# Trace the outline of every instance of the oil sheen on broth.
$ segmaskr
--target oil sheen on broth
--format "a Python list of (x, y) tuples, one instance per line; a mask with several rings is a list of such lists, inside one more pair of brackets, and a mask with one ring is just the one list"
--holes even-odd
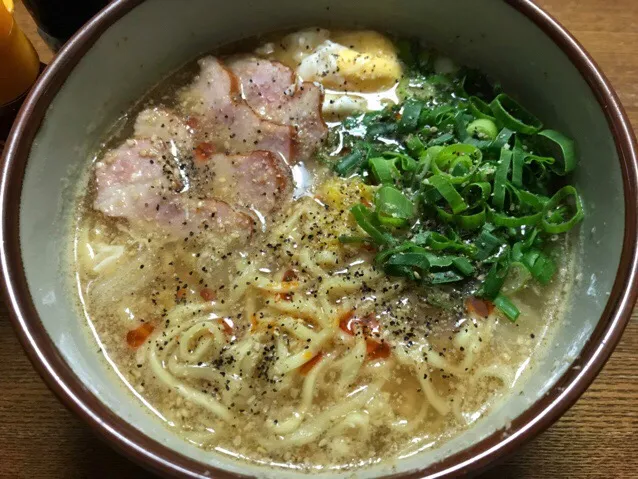
[[(422, 270), (411, 269), (409, 274), (391, 274), (374, 259), (384, 247), (369, 241), (349, 210), (359, 204), (372, 208), (381, 186), (365, 167), (337, 175), (333, 167), (355, 150), (354, 143), (364, 138), (367, 118), (397, 124), (407, 88), (415, 89), (424, 111), (463, 101), (453, 87), (463, 71), (446, 59), (429, 52), (430, 78), (416, 86), (394, 40), (372, 31), (339, 32), (311, 29), (258, 41), (231, 55), (205, 56), (160, 84), (126, 115), (87, 168), (74, 219), (74, 275), (82, 309), (106, 357), (137, 396), (176, 433), (195, 445), (250, 461), (306, 470), (356, 467), (403, 457), (440, 444), (483, 417), (501, 400), (519, 391), (559, 317), (573, 270), (566, 236), (552, 235), (550, 256), (559, 259), (554, 277), (547, 285), (508, 276), (509, 297), (521, 313), (512, 323), (490, 301), (475, 297), (490, 265), (461, 277), (452, 270), (431, 277), (449, 281), (425, 280)], [(405, 225), (384, 222), (383, 230), (410, 236), (409, 230), (447, 232), (442, 221), (420, 219)], [(372, 138), (370, 144), (401, 152), (402, 146), (393, 133)], [(460, 230), (455, 256), (471, 255), (472, 251)], [(434, 142), (448, 130), (425, 126)]]

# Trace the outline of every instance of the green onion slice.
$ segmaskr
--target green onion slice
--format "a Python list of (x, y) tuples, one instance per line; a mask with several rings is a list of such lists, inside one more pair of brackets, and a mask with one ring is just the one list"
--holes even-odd
[(376, 211), (379, 221), (382, 225), (386, 225), (398, 227), (406, 225), (408, 221), (413, 218), (415, 211), (413, 202), (409, 199), (399, 190), (391, 186), (383, 186), (377, 191), (375, 201)]
[(494, 300), (494, 306), (502, 312), (510, 321), (515, 322), (518, 318), (520, 314), (520, 310), (516, 306), (511, 300), (502, 294), (498, 294)]
[(383, 157), (393, 159), (397, 161), (402, 171), (406, 172), (410, 172), (415, 170), (417, 166), (417, 161), (410, 156), (406, 154), (393, 151), (384, 151), (382, 154)]
[(532, 226), (537, 224), (541, 218), (542, 214), (541, 212), (530, 215), (518, 217), (512, 216), (508, 216), (504, 214), (496, 212), (489, 208), (488, 220), (498, 226), (501, 226), (509, 228), (517, 228), (523, 226)]
[(496, 171), (494, 177), (494, 187), (492, 203), (496, 209), (503, 210), (504, 206), (507, 181), (513, 154), (509, 149), (502, 148)]
[(436, 146), (443, 145), (449, 142), (454, 140), (454, 134), (452, 133), (444, 133), (429, 141), (427, 145), (430, 146)]
[(395, 164), (395, 160), (391, 160), (380, 157), (375, 157), (368, 160), (369, 167), (376, 181), (380, 184), (393, 184), (401, 175)]
[(447, 202), (454, 215), (458, 214), (467, 209), (467, 205), (464, 201), (462, 196), (458, 193), (448, 178), (441, 175), (435, 175), (427, 179), (427, 180)]
[(499, 260), (494, 263), (486, 275), (484, 280), (479, 289), (477, 295), (484, 298), (492, 300), (497, 296), (503, 285), (508, 274), (510, 265), (509, 260)]
[(483, 228), (476, 242), (477, 251), (474, 257), (477, 261), (482, 261), (486, 259), (496, 252), (505, 243), (502, 239), (493, 234), (495, 227), (490, 224), (486, 224)]
[(451, 214), (444, 209), (439, 207), (436, 207), (437, 214), (441, 220), (449, 224), (454, 224), (460, 227), (461, 229), (470, 231), (479, 229), (486, 223), (487, 215), (485, 208), (483, 208), (479, 211), (464, 215), (459, 215)]
[(523, 149), (522, 145), (519, 139), (516, 137), (515, 144), (513, 151), (512, 162), (512, 170), (511, 181), (514, 186), (518, 188), (523, 188), (523, 171), (527, 154)]
[(467, 133), (472, 136), (480, 139), (493, 140), (497, 137), (498, 133), (498, 129), (492, 120), (483, 118), (480, 118), (469, 123), (466, 129)]
[(435, 173), (446, 177), (452, 184), (460, 184), (470, 179), (478, 167), (482, 160), (482, 153), (478, 148), (472, 145), (464, 144), (454, 144), (446, 147), (439, 151), (432, 164), (432, 168)]
[(358, 236), (340, 235), (338, 239), (341, 243), (346, 244), (354, 244), (367, 243), (371, 243), (371, 238), (368, 237)]
[(357, 223), (372, 239), (376, 244), (384, 245), (395, 244), (395, 239), (382, 226), (376, 214), (361, 204), (357, 204), (350, 209)]
[(402, 100), (409, 98), (414, 98), (425, 101), (430, 100), (436, 95), (436, 88), (429, 82), (427, 78), (421, 75), (417, 75), (415, 76), (405, 76), (399, 83), (396, 90), (398, 97)]
[(398, 128), (400, 133), (407, 133), (415, 131), (417, 129), (421, 112), (424, 105), (421, 101), (414, 99), (408, 99), (404, 104), (402, 113)]
[(490, 107), (486, 102), (479, 98), (475, 96), (471, 96), (469, 99), (469, 107), (470, 111), (476, 118), (481, 119), (485, 119), (489, 120), (494, 121), (496, 120)]
[(530, 135), (534, 134), (540, 131), (543, 125), (542, 122), (508, 95), (501, 92), (489, 105), (497, 121), (505, 127), (517, 132)]
[(528, 268), (523, 263), (515, 261), (510, 264), (509, 271), (505, 281), (500, 291), (505, 294), (512, 294), (523, 289), (531, 277), (532, 276)]
[[(557, 234), (567, 232), (583, 219), (584, 215), (582, 201), (577, 191), (573, 186), (567, 185), (560, 189), (545, 205), (542, 214), (542, 219), (541, 224), (544, 231), (551, 234)], [(564, 217), (570, 214), (571, 211), (571, 216)]]
[(560, 175), (564, 175), (574, 170), (576, 163), (575, 143), (569, 138), (558, 131), (546, 129), (537, 134), (536, 139), (539, 151), (545, 155), (554, 158), (556, 161), (553, 166), (554, 171)]
[(346, 176), (350, 174), (361, 167), (365, 162), (367, 155), (362, 150), (356, 149), (349, 154), (344, 157), (338, 162), (334, 168), (335, 172), (340, 176)]
[(426, 253), (410, 252), (392, 254), (383, 264), (383, 268), (386, 273), (392, 276), (400, 276), (407, 277), (414, 280), (424, 279), (430, 266)]
[(474, 268), (470, 262), (465, 258), (460, 256), (444, 255), (437, 255), (432, 253), (426, 252), (427, 257), (430, 264), (430, 268), (438, 268), (438, 269), (454, 267), (464, 276), (468, 276), (474, 272)]
[(407, 148), (414, 157), (418, 158), (422, 157), (425, 153), (426, 148), (421, 140), (417, 135), (411, 134), (406, 137), (405, 142)]
[(477, 182), (468, 184), (462, 191), (462, 195), (469, 208), (472, 209), (484, 205), (489, 199), (491, 192), (491, 186), (489, 182)]
[(375, 140), (384, 137), (392, 137), (396, 134), (398, 130), (398, 126), (396, 123), (386, 122), (372, 123), (367, 129), (366, 134), (366, 139)]
[(423, 231), (412, 237), (411, 241), (420, 246), (426, 246), (432, 250), (437, 251), (442, 251), (447, 250), (456, 251), (472, 255), (476, 252), (476, 246), (462, 242), (457, 235), (452, 232), (452, 238), (440, 233), (433, 231)]
[(511, 143), (512, 137), (515, 137), (515, 132), (507, 128), (503, 128), (496, 137), (491, 144), (489, 150), (497, 154), (500, 152), (505, 145), (509, 145)]
[(475, 270), (471, 263), (467, 258), (458, 256), (453, 259), (453, 264), (459, 272), (465, 276), (471, 275)]
[(534, 278), (542, 284), (545, 285), (550, 282), (557, 269), (553, 260), (539, 250), (537, 249), (532, 249), (527, 252), (524, 255), (521, 262), (527, 267)]
[(460, 281), (464, 279), (464, 277), (451, 270), (447, 270), (449, 271), (436, 272), (430, 273), (430, 284), (443, 284), (455, 282)]

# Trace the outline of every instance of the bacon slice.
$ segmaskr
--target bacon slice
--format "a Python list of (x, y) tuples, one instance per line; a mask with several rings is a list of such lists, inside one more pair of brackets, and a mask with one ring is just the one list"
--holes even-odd
[(232, 60), (227, 64), (239, 80), (242, 93), (248, 104), (260, 115), (264, 118), (274, 122), (292, 126), (296, 132), (297, 157), (302, 160), (308, 159), (326, 138), (328, 131), (327, 126), (322, 118), (323, 90), (317, 85), (310, 82), (296, 83), (296, 76), (293, 70), (279, 62), (250, 57), (239, 57)]
[(192, 148), (193, 140), (193, 131), (179, 117), (172, 112), (164, 108), (156, 107), (143, 110), (136, 119), (134, 127), (135, 137), (142, 138), (159, 139), (169, 143), (173, 152), (173, 156), (177, 156), (180, 153), (187, 156)]
[(164, 140), (130, 139), (108, 153), (95, 165), (96, 193), (94, 208), (109, 216), (124, 218), (153, 227), (160, 226), (163, 231), (177, 235), (192, 236), (210, 229), (223, 231), (227, 237), (247, 237), (251, 234), (254, 223), (250, 217), (231, 208), (226, 202), (215, 199), (192, 200), (178, 193), (182, 186), (179, 169), (170, 164), (170, 148)]
[(201, 71), (193, 83), (181, 92), (182, 107), (192, 118), (188, 123), (194, 127), (198, 143), (206, 142), (212, 144), (217, 152), (227, 154), (244, 154), (256, 150), (265, 150), (281, 157), (288, 163), (294, 162), (293, 140), (295, 131), (292, 127), (268, 121), (258, 115), (239, 95), (239, 84), (236, 76), (215, 57), (206, 57), (199, 61)]
[(276, 209), (289, 198), (292, 190), (292, 180), (290, 170), (284, 162), (269, 151), (254, 151), (248, 154), (238, 155), (212, 154), (208, 159), (195, 159), (194, 187), (195, 191), (210, 192), (213, 196), (222, 198), (234, 204), (257, 210), (263, 215), (267, 215)]

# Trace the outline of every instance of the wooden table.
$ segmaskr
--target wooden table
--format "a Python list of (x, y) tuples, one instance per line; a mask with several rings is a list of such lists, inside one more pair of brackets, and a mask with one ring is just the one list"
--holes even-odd
[[(619, 346), (601, 374), (580, 400), (558, 423), (487, 474), (482, 478), (638, 478), (638, 355), (638, 310), (632, 319)], [(94, 436), (88, 428), (60, 404), (35, 373), (18, 343), (8, 320), (6, 308), (0, 302), (0, 478), (144, 478), (152, 476), (113, 451)], [(638, 125), (638, 0), (538, 0), (540, 4), (559, 19), (586, 47), (609, 77), (619, 94), (634, 125)], [(17, 14), (18, 20), (32, 40), (44, 61), (50, 60), (51, 54), (36, 33), (33, 23), (22, 6), (18, 4)]]

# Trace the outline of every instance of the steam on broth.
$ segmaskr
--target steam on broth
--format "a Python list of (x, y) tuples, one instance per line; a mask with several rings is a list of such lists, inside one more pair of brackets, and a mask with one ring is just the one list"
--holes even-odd
[(582, 217), (580, 198), (564, 178), (575, 167), (573, 142), (557, 131), (541, 129), (543, 124), (486, 77), (410, 42), (393, 40), (376, 32), (311, 29), (257, 42), (241, 52), (201, 58), (163, 82), (137, 105), (88, 166), (74, 220), (74, 270), (82, 308), (104, 352), (134, 392), (174, 431), (195, 445), (251, 461), (307, 470), (348, 468), (406, 456), (438, 445), (465, 429), (521, 388), (566, 304), (574, 254), (567, 233)]

